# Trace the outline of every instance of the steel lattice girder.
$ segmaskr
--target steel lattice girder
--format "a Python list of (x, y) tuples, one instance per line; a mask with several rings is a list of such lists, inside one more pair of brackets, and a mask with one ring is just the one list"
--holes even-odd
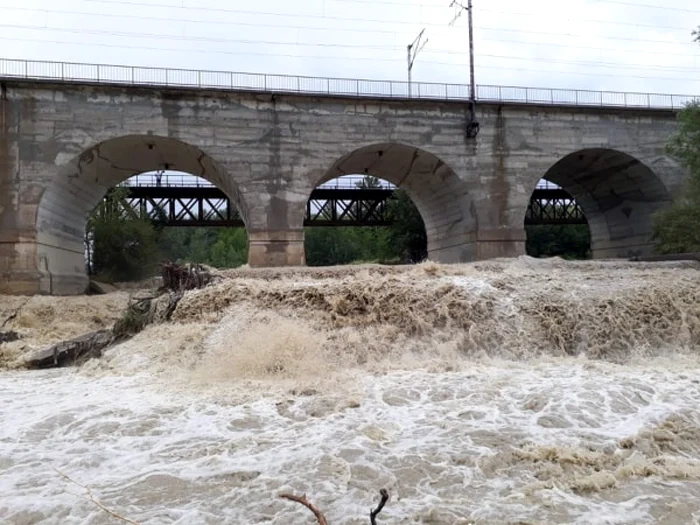
[(525, 225), (557, 225), (588, 224), (582, 209), (569, 193), (562, 189), (536, 189), (532, 195), (526, 212)]
[[(198, 226), (243, 227), (244, 223), (237, 210), (222, 191), (213, 187), (172, 187), (142, 186), (129, 188), (129, 195), (126, 199), (125, 213), (130, 213), (152, 220), (161, 221), (167, 226)], [(313, 191), (306, 207), (305, 226), (384, 226), (390, 224), (387, 203), (394, 190), (387, 188), (369, 188), (347, 189), (319, 188)], [(525, 225), (570, 224), (587, 224), (586, 218), (581, 208), (564, 189), (536, 189), (533, 193), (525, 217)]]

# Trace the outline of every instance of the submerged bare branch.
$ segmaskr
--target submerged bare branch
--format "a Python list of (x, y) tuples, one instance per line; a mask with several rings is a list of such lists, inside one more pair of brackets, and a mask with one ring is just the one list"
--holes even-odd
[(297, 496), (292, 494), (284, 493), (279, 495), (280, 498), (286, 499), (297, 502), (303, 505), (312, 511), (317, 520), (319, 525), (329, 525), (325, 517), (321, 511), (307, 499), (305, 495), (301, 496)]
[(381, 500), (376, 508), (370, 513), (370, 517), (371, 525), (376, 525), (376, 517), (382, 510), (388, 500), (389, 495), (386, 489), (380, 489)]
[(82, 488), (86, 491), (85, 497), (107, 514), (115, 518), (131, 525), (142, 525), (139, 523), (121, 515), (107, 507), (97, 499), (93, 495), (91, 488), (75, 480), (66, 474), (57, 469), (53, 469), (62, 477), (68, 481)]

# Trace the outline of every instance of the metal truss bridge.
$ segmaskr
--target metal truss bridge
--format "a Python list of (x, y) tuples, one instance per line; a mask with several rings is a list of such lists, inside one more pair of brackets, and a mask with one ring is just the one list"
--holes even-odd
[[(132, 178), (124, 186), (129, 193), (122, 203), (125, 213), (161, 223), (165, 226), (212, 227), (243, 227), (244, 223), (237, 210), (222, 191), (209, 183), (198, 181), (195, 186), (187, 176), (173, 182), (173, 176), (168, 176), (165, 185), (162, 180), (145, 179), (141, 176)], [(311, 227), (351, 226), (386, 226), (392, 224), (388, 209), (389, 201), (396, 189), (393, 185), (382, 181), (372, 187), (362, 187), (362, 177), (343, 177), (314, 189), (307, 204), (304, 225)], [(551, 225), (588, 224), (580, 207), (564, 189), (543, 180), (532, 194), (525, 218), (525, 225)]]

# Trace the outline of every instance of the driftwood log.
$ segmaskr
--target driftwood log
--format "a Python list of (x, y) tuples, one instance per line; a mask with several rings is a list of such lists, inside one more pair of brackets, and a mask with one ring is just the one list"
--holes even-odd
[(92, 358), (101, 356), (103, 350), (109, 346), (115, 340), (111, 330), (101, 330), (88, 333), (66, 341), (61, 342), (37, 353), (28, 359), (25, 363), (28, 368), (47, 368), (64, 366)]
[(157, 297), (146, 297), (133, 300), (111, 329), (92, 332), (61, 342), (43, 350), (32, 356), (24, 363), (27, 368), (41, 368), (66, 366), (92, 358), (100, 357), (105, 349), (112, 345), (131, 338), (150, 324), (166, 321), (170, 319), (185, 290), (203, 287), (211, 281), (212, 274), (200, 265), (179, 266), (168, 262), (163, 267), (163, 277), (165, 293)]

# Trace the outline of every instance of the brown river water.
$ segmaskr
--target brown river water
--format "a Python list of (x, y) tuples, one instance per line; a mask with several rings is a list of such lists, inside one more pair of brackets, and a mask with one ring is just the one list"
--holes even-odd
[(89, 297), (0, 297), (0, 326), (20, 332), (21, 340), (0, 345), (0, 481), (0, 523), (31, 524), (311, 524), (315, 519), (307, 509), (278, 497), (281, 492), (303, 494), (324, 511), (331, 525), (367, 524), (381, 487), (391, 496), (377, 524), (513, 525), (558, 524), (698, 524), (700, 513), (700, 266), (689, 263), (570, 262), (524, 258), (451, 266), (428, 263), (412, 267), (359, 266), (333, 269), (243, 270), (222, 272), (219, 282), (185, 296), (170, 322), (155, 325), (82, 367), (30, 372), (17, 367), (26, 355), (50, 343), (113, 323), (128, 300), (128, 292)]

